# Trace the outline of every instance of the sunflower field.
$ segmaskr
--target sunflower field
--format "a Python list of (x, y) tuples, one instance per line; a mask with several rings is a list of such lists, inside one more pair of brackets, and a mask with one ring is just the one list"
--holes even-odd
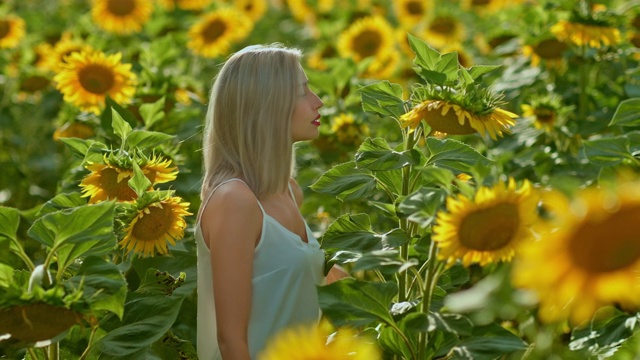
[(194, 231), (202, 171), (202, 129), (212, 80), (228, 55), (248, 45), (278, 43), (304, 50), (303, 64), (311, 87), (324, 100), (319, 138), (296, 145), (297, 179), (306, 194), (301, 211), (325, 249), (327, 266), (340, 265), (352, 275), (318, 289), (324, 319), (315, 327), (288, 330), (274, 337), (260, 359), (640, 359), (640, 0), (1, 0), (0, 13), (0, 359), (196, 359), (197, 282)]

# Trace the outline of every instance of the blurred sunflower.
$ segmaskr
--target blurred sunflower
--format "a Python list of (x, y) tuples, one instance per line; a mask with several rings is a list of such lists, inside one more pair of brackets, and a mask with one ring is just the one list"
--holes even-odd
[(624, 310), (636, 311), (640, 305), (640, 282), (637, 277), (640, 272), (640, 229), (637, 225), (640, 214), (640, 182), (636, 181), (619, 181), (617, 186), (582, 189), (570, 198), (558, 192), (550, 192), (544, 195), (542, 203), (546, 213), (550, 214), (549, 227), (538, 240), (527, 243), (514, 261), (513, 282), (518, 287), (531, 290), (536, 293), (540, 303), (539, 319), (548, 323), (567, 320), (576, 325), (590, 320), (598, 308), (608, 305), (620, 305)]
[(177, 8), (185, 10), (191, 10), (196, 11), (203, 10), (213, 2), (213, 0), (158, 0), (158, 3), (165, 9), (171, 11)]
[(375, 344), (362, 337), (357, 336), (354, 331), (346, 328), (340, 329), (332, 335), (327, 325), (313, 325), (293, 327), (283, 330), (269, 341), (264, 349), (258, 356), (258, 360), (381, 360), (381, 355), (380, 351)]
[(25, 21), (21, 18), (17, 16), (11, 15), (6, 15), (0, 18), (0, 49), (6, 49), (13, 48), (17, 47), (20, 42), (25, 36)]
[(609, 11), (603, 6), (596, 6), (591, 9), (581, 6), (571, 12), (570, 20), (561, 20), (551, 27), (550, 31), (561, 41), (570, 43), (580, 47), (585, 46), (593, 48), (600, 48), (603, 46), (613, 46), (618, 44), (621, 40), (620, 32), (616, 26), (617, 16)]
[(441, 49), (442, 54), (444, 54), (452, 52), (456, 52), (458, 57), (458, 62), (462, 67), (469, 68), (473, 65), (473, 60), (471, 55), (465, 48), (461, 43), (452, 43), (445, 46)]
[(531, 66), (536, 67), (543, 61), (546, 66), (550, 68), (561, 69), (565, 67), (565, 60), (563, 56), (564, 52), (569, 48), (566, 44), (554, 38), (547, 39), (544, 39), (533, 44), (523, 46), (522, 51), (525, 56), (531, 58)]
[(232, 45), (245, 39), (253, 29), (254, 24), (251, 19), (240, 10), (233, 8), (221, 8), (205, 15), (194, 25), (189, 30), (189, 39), (187, 46), (196, 54), (204, 57), (211, 58), (227, 55), (231, 49)]
[(36, 69), (44, 71), (54, 70), (49, 67), (50, 60), (49, 59), (52, 55), (54, 53), (54, 49), (52, 45), (46, 42), (41, 42), (34, 47), (35, 57), (33, 64)]
[(432, 131), (453, 135), (461, 135), (472, 134), (477, 132), (483, 135), (488, 134), (494, 140), (504, 132), (508, 132), (508, 126), (514, 126), (517, 115), (497, 107), (491, 108), (483, 112), (478, 112), (464, 107), (451, 101), (435, 99), (431, 99), (423, 101), (408, 112), (400, 117), (400, 123), (401, 127), (408, 127), (415, 129), (423, 119), (431, 127)]
[(561, 124), (562, 120), (562, 106), (560, 98), (556, 96), (547, 95), (545, 96), (534, 97), (529, 104), (522, 104), (521, 108), (523, 112), (523, 117), (533, 119), (533, 125), (538, 129), (544, 130), (546, 132), (550, 132), (557, 126)]
[[(128, 181), (133, 177), (133, 172), (132, 167), (128, 164), (122, 164), (116, 158), (104, 156), (103, 163), (90, 162), (85, 167), (92, 172), (81, 181), (80, 186), (84, 197), (89, 197), (89, 203), (97, 203), (102, 201), (113, 200), (124, 202), (130, 202), (136, 199), (137, 195), (132, 188), (128, 185)], [(151, 188), (156, 184), (168, 182), (174, 180), (177, 176), (177, 169), (171, 166), (171, 162), (152, 155), (151, 159), (143, 158), (140, 162), (139, 166), (145, 176), (151, 183)]]
[[(94, 51), (93, 47), (82, 40), (73, 37), (72, 33), (65, 32), (57, 42), (53, 46), (52, 51), (46, 54), (43, 66), (48, 69), (54, 72), (58, 72), (62, 70), (67, 63), (67, 59), (71, 54), (83, 52), (89, 53)], [(42, 50), (47, 50), (46, 44), (44, 45)]]
[(84, 123), (76, 122), (68, 122), (63, 125), (59, 127), (54, 131), (53, 138), (55, 141), (59, 141), (62, 138), (74, 138), (87, 139), (92, 137), (96, 134), (92, 127)]
[(313, 69), (322, 70), (327, 70), (328, 66), (325, 60), (336, 57), (338, 55), (337, 50), (333, 44), (327, 42), (327, 43), (317, 46), (313, 49), (310, 52), (306, 57), (308, 66)]
[(299, 22), (312, 24), (316, 22), (316, 17), (320, 14), (325, 14), (331, 12), (335, 5), (335, 0), (319, 0), (315, 1), (307, 0), (286, 0), (286, 4), (293, 17)]
[(259, 21), (264, 15), (268, 8), (267, 0), (235, 0), (233, 3), (236, 8), (244, 13), (255, 22)]
[(339, 142), (346, 145), (353, 145), (357, 146), (361, 144), (364, 139), (370, 135), (369, 127), (365, 124), (360, 124), (356, 123), (353, 114), (341, 113), (341, 114), (333, 118), (333, 123), (331, 129), (331, 131), (336, 137)]
[(131, 101), (136, 89), (136, 76), (131, 70), (131, 64), (124, 64), (120, 62), (122, 56), (120, 52), (110, 56), (98, 51), (93, 52), (75, 52), (66, 58), (67, 63), (63, 65), (63, 70), (54, 76), (56, 87), (64, 96), (64, 101), (73, 104), (83, 110), (99, 114), (104, 105), (107, 96), (111, 97), (117, 104), (125, 104)]
[(337, 47), (339, 55), (344, 58), (351, 58), (357, 63), (369, 58), (372, 60), (366, 71), (371, 77), (380, 76), (383, 69), (386, 74), (393, 64), (393, 54), (397, 54), (394, 50), (395, 45), (394, 30), (390, 24), (385, 18), (378, 16), (368, 16), (357, 20), (353, 23), (339, 35), (337, 42)]
[(465, 267), (475, 263), (481, 266), (500, 261), (508, 261), (513, 257), (521, 243), (533, 237), (532, 227), (537, 223), (537, 209), (538, 197), (528, 181), (524, 181), (518, 190), (514, 179), (509, 177), (508, 184), (500, 182), (491, 188), (481, 186), (477, 191), (473, 200), (460, 194), (457, 198), (449, 197), (446, 202), (447, 212), (439, 212), (433, 230), (432, 238), (438, 249), (438, 259), (445, 260), (450, 265), (460, 260)]
[(93, 0), (91, 12), (93, 20), (99, 27), (107, 31), (122, 35), (132, 34), (141, 31), (142, 27), (150, 18), (153, 8), (152, 0)]
[(430, 12), (433, 8), (433, 2), (430, 0), (393, 0), (392, 2), (396, 17), (400, 26), (406, 29), (412, 28), (421, 22), (426, 20), (430, 16)]
[(180, 197), (173, 196), (147, 205), (137, 210), (137, 213), (125, 228), (125, 236), (119, 243), (120, 247), (130, 253), (137, 253), (146, 256), (154, 256), (156, 253), (161, 254), (167, 254), (168, 250), (167, 243), (174, 245), (176, 240), (181, 240), (184, 236), (184, 230), (187, 224), (184, 218), (187, 216), (192, 215), (188, 210), (189, 203), (183, 202)]
[(456, 17), (449, 15), (440, 15), (433, 18), (427, 25), (421, 37), (426, 40), (429, 44), (435, 48), (440, 49), (453, 43), (458, 43), (464, 40), (465, 32), (464, 26), (462, 24)]
[(492, 12), (500, 10), (508, 6), (516, 5), (522, 3), (524, 0), (462, 0), (462, 8), (468, 11)]

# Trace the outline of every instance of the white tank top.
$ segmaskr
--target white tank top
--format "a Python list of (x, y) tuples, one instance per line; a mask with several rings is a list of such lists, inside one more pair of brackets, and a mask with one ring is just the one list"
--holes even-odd
[[(255, 359), (271, 337), (284, 328), (303, 323), (317, 322), (320, 316), (320, 311), (316, 286), (324, 284), (324, 253), (309, 227), (305, 224), (308, 240), (307, 244), (296, 234), (292, 232), (266, 213), (258, 200), (263, 216), (261, 237), (254, 251), (252, 283), (252, 304), (248, 327), (248, 344), (251, 358)], [(210, 252), (204, 241), (199, 219), (196, 224), (195, 238), (197, 243), (198, 303), (197, 326), (197, 351), (200, 360), (221, 359), (217, 338)], [(218, 187), (227, 182), (241, 179), (230, 179), (218, 185)]]

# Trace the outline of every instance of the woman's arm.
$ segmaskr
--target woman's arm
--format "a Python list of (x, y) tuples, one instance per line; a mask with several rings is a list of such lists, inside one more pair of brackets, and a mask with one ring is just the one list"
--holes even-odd
[(244, 184), (235, 181), (223, 185), (216, 190), (203, 212), (202, 228), (204, 239), (210, 246), (218, 341), (223, 359), (250, 360), (248, 345), (248, 326), (251, 307), (253, 261), (255, 246), (260, 237), (262, 224), (262, 214), (254, 194)]

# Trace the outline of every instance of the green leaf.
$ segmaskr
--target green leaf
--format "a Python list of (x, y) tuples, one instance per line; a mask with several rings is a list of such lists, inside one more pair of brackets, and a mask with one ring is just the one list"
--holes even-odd
[[(406, 333), (403, 331), (399, 331), (389, 326), (383, 326), (379, 332), (378, 343), (387, 351), (399, 355), (399, 358), (404, 359), (415, 359), (417, 350), (416, 345), (417, 341), (413, 337), (414, 333)], [(408, 338), (408, 342), (404, 340)]]
[(430, 70), (435, 69), (440, 57), (440, 53), (427, 44), (425, 41), (408, 33), (408, 41), (411, 48), (416, 55), (414, 62), (417, 65), (425, 69)]
[(503, 355), (509, 354), (521, 350), (525, 350), (527, 347), (526, 343), (520, 338), (495, 323), (485, 326), (479, 326), (474, 328), (470, 337), (463, 340), (451, 349), (450, 354), (452, 355), (451, 359), (490, 360), (495, 359)]
[(397, 294), (397, 285), (393, 282), (379, 283), (381, 282), (370, 282), (349, 278), (345, 278), (331, 284), (324, 286), (318, 288), (319, 302), (323, 311), (323, 315), (328, 317), (334, 325), (339, 327), (347, 325), (354, 326), (361, 326), (370, 324), (376, 321), (380, 321), (389, 324), (394, 324), (394, 321), (389, 311), (392, 300)]
[(142, 295), (130, 293), (125, 306), (124, 315), (121, 323), (111, 322), (101, 325), (107, 331), (106, 335), (97, 342), (95, 351), (100, 354), (100, 359), (120, 359), (131, 358), (130, 355), (147, 348), (165, 335), (177, 318), (184, 297), (148, 295)]
[(33, 239), (56, 251), (59, 265), (59, 272), (80, 256), (97, 255), (103, 254), (112, 249), (116, 245), (113, 230), (113, 225), (115, 205), (113, 202), (104, 202), (96, 205), (87, 205), (71, 209), (54, 212), (37, 219), (28, 231), (28, 235)]
[(618, 125), (623, 126), (636, 126), (640, 125), (640, 98), (630, 98), (632, 99), (627, 99), (620, 102), (608, 126)]
[(472, 78), (475, 80), (482, 76), (495, 70), (500, 68), (502, 66), (498, 65), (475, 65), (471, 67), (470, 67), (468, 71)]
[(133, 170), (133, 177), (128, 180), (128, 185), (134, 190), (138, 197), (140, 197), (151, 188), (152, 184), (150, 180), (146, 177), (135, 160), (132, 162)]
[(402, 200), (398, 206), (398, 212), (400, 216), (408, 216), (408, 219), (419, 224), (423, 227), (425, 227), (431, 224), (435, 221), (436, 214), (439, 209), (442, 208), (448, 195), (446, 191), (438, 188), (422, 187)]
[(323, 174), (315, 183), (310, 186), (311, 189), (319, 193), (332, 195), (343, 201), (348, 201), (368, 197), (376, 186), (376, 181), (369, 169), (356, 168), (354, 161), (341, 164), (335, 166)]
[(184, 283), (186, 275), (185, 273), (181, 273), (179, 277), (176, 278), (167, 272), (152, 268), (148, 268), (142, 283), (135, 292), (152, 294), (171, 295), (175, 289), (179, 287)]
[(474, 325), (471, 320), (459, 314), (447, 313), (432, 312), (428, 315), (429, 325), (429, 331), (437, 330), (458, 335), (459, 336), (467, 336), (471, 335)]
[(131, 148), (136, 147), (142, 149), (151, 149), (171, 140), (175, 138), (175, 136), (160, 132), (141, 130), (135, 130), (131, 131), (127, 138), (127, 143)]
[(350, 259), (340, 252), (340, 255), (336, 254), (337, 257), (347, 261), (348, 262), (355, 262), (352, 271), (354, 272), (372, 270), (378, 270), (386, 274), (391, 274), (395, 273), (404, 265), (404, 261), (399, 256), (399, 251), (394, 249), (389, 249), (387, 250), (376, 250), (361, 254), (352, 253), (346, 252), (353, 257)]
[(403, 97), (403, 90), (401, 85), (387, 81), (382, 81), (359, 88), (361, 94), (362, 106), (364, 111), (374, 113), (382, 117), (390, 116), (397, 119), (405, 112)]
[(163, 96), (158, 100), (152, 103), (145, 103), (140, 106), (140, 114), (144, 122), (146, 128), (150, 128), (158, 121), (164, 118), (165, 114), (163, 110), (165, 105), (165, 97)]
[(12, 284), (13, 280), (13, 276), (14, 270), (11, 266), (0, 263), (0, 288), (7, 288)]
[(626, 159), (630, 159), (635, 160), (630, 152), (629, 145), (629, 139), (622, 135), (621, 136), (584, 141), (582, 150), (583, 150), (584, 155), (592, 164), (600, 166), (613, 166), (621, 163)]
[(99, 257), (91, 256), (84, 259), (75, 276), (69, 279), (69, 282), (79, 288), (82, 283), (82, 295), (89, 305), (92, 311), (106, 310), (116, 315), (120, 319), (122, 319), (127, 291), (127, 284), (122, 274), (116, 265), (110, 263)]
[(112, 108), (112, 127), (115, 134), (118, 135), (123, 143), (126, 141), (127, 137), (132, 130), (132, 128), (130, 124), (124, 120), (122, 116), (118, 112), (115, 108)]
[(381, 237), (372, 231), (369, 216), (366, 214), (344, 214), (335, 220), (328, 228), (320, 239), (323, 249), (355, 250), (364, 251), (377, 250), (382, 249)]
[(69, 138), (61, 138), (59, 139), (72, 153), (80, 158), (84, 158), (87, 154), (91, 148), (97, 148), (106, 149), (106, 145), (100, 142), (93, 140), (89, 139)]
[(451, 82), (457, 80), (458, 76), (458, 71), (460, 67), (458, 56), (458, 52), (452, 52), (450, 53), (442, 54), (436, 66), (436, 71), (443, 73), (446, 77), (446, 81)]
[(17, 231), (19, 226), (20, 220), (20, 215), (19, 210), (14, 208), (8, 207), (0, 206), (0, 246), (6, 242), (13, 243), (17, 243)]
[(429, 137), (426, 142), (427, 147), (430, 155), (427, 164), (432, 164), (438, 167), (463, 172), (468, 172), (471, 167), (477, 164), (488, 165), (492, 162), (470, 146), (454, 139), (445, 139), (441, 140)]
[(56, 196), (45, 203), (38, 211), (36, 215), (37, 217), (41, 217), (46, 214), (65, 209), (78, 207), (79, 206), (86, 205), (87, 202), (85, 198), (83, 198), (81, 194), (77, 192), (73, 192), (71, 193), (62, 193), (56, 194)]
[(382, 138), (374, 138), (376, 139), (367, 138), (363, 144), (359, 148), (355, 156), (356, 166), (363, 167), (373, 171), (385, 171), (399, 169), (406, 166), (419, 164), (421, 158), (420, 156), (421, 152), (416, 149), (407, 150), (402, 152), (398, 152), (391, 149), (386, 141)]

